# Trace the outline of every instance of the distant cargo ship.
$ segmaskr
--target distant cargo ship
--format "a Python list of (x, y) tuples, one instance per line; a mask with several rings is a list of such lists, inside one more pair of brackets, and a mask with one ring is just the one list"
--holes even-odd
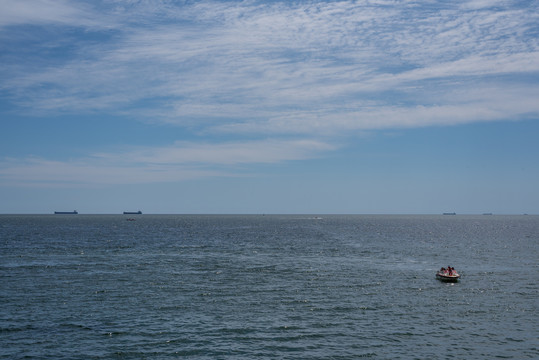
[(454, 212), (447, 212), (443, 213), (443, 215), (456, 215), (456, 213)]
[(54, 214), (77, 214), (79, 213), (75, 210), (73, 211), (66, 212), (62, 211), (55, 211)]
[(134, 212), (124, 211), (123, 214), (141, 214), (143, 213), (139, 210), (140, 211)]

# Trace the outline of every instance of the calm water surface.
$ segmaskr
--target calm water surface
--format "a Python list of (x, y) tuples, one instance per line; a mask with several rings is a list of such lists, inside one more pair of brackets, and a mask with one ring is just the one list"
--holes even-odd
[[(134, 215), (0, 215), (0, 359), (175, 359), (355, 359), (363, 357), (377, 359), (514, 359), (539, 358), (538, 285), (534, 275), (538, 270), (539, 216), (285, 216), (229, 216), (137, 215), (134, 222), (126, 219)], [(437, 282), (434, 275), (439, 267), (452, 265), (463, 275), (459, 284)]]

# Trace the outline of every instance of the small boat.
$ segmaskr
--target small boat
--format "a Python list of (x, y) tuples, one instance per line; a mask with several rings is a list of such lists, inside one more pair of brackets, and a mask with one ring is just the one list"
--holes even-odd
[(460, 276), (456, 271), (449, 272), (447, 271), (441, 271), (441, 270), (436, 273), (436, 279), (446, 282), (456, 282), (459, 280)]

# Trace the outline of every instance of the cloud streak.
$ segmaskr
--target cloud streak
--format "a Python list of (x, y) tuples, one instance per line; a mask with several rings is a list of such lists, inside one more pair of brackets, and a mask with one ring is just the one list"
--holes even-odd
[(90, 7), (83, 4), (60, 0), (50, 1), (52, 0), (26, 0), (13, 2), (9, 0), (0, 0), (0, 7), (2, 10), (0, 13), (0, 26), (3, 27), (19, 25), (63, 25), (80, 27), (81, 26), (91, 26), (99, 24), (99, 22), (86, 15)]
[(0, 184), (8, 185), (45, 186), (68, 186), (76, 184), (101, 185), (106, 184), (131, 184), (165, 182), (172, 182), (204, 177), (219, 177), (242, 176), (242, 165), (269, 164), (285, 161), (294, 161), (308, 159), (323, 152), (334, 150), (335, 146), (313, 140), (263, 140), (258, 141), (212, 144), (188, 143), (177, 143), (171, 146), (139, 148), (106, 153), (96, 153), (87, 158), (64, 161), (55, 161), (33, 157), (22, 159), (6, 159), (0, 163)]

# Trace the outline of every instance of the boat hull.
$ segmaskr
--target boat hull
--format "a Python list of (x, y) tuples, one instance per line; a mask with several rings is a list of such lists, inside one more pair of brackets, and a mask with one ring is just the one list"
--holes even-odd
[(451, 275), (438, 273), (436, 275), (436, 279), (446, 282), (456, 282), (460, 279), (460, 275), (458, 274)]

